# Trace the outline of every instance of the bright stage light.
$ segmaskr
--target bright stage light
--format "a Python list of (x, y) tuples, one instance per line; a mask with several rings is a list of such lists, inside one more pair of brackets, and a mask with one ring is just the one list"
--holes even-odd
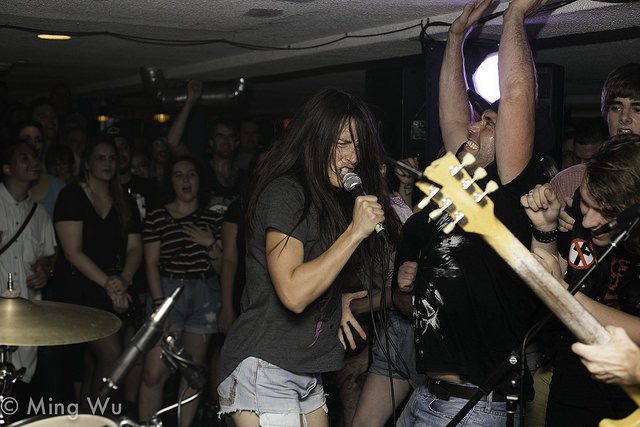
[(476, 92), (489, 102), (491, 103), (500, 98), (498, 70), (498, 53), (495, 52), (488, 55), (476, 70), (472, 77), (473, 84)]

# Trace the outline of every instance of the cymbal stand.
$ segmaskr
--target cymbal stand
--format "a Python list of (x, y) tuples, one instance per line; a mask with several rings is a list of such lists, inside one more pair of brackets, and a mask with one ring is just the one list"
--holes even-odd
[[(10, 353), (16, 349), (16, 347), (10, 346), (0, 345), (0, 407), (4, 407), (3, 403), (5, 399), (9, 398), (11, 395), (13, 385), (23, 376), (26, 370), (24, 367), (17, 370), (15, 368), (10, 361)], [(8, 420), (4, 418), (4, 413), (0, 410), (0, 425), (5, 425)]]

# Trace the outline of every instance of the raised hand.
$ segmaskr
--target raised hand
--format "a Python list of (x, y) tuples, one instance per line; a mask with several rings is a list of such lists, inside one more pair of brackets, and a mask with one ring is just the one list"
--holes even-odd
[(202, 92), (202, 82), (198, 80), (190, 80), (187, 85), (187, 102), (191, 104), (195, 104), (201, 96)]
[(520, 13), (525, 17), (529, 17), (533, 15), (543, 6), (549, 1), (547, 0), (513, 0), (509, 5), (507, 10), (510, 12), (514, 11)]
[(535, 228), (541, 231), (551, 231), (557, 229), (561, 203), (558, 199), (554, 191), (549, 184), (539, 185), (521, 197), (520, 201)]
[(466, 4), (465, 5), (461, 14), (451, 25), (449, 29), (450, 33), (461, 35), (466, 35), (474, 29), (478, 21), (483, 15), (492, 2), (492, 0), (481, 0), (480, 2), (472, 1)]

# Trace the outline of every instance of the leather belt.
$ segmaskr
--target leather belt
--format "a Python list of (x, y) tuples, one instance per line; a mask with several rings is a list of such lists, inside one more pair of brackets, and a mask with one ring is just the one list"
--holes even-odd
[[(450, 397), (454, 397), (468, 400), (472, 399), (475, 394), (480, 388), (473, 386), (473, 387), (450, 383), (445, 381), (428, 379), (427, 382), (427, 390), (439, 399), (448, 401)], [(493, 392), (492, 402), (507, 402), (506, 396), (495, 392)], [(484, 395), (479, 401), (487, 401), (487, 395)]]
[(161, 278), (162, 277), (177, 280), (206, 280), (212, 277), (213, 275), (212, 271), (202, 272), (178, 273), (173, 273), (160, 271)]

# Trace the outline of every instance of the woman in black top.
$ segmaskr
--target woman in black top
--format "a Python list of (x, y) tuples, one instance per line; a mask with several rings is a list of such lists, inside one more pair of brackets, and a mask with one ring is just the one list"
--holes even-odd
[[(59, 257), (56, 273), (61, 275), (58, 281), (60, 296), (66, 302), (93, 307), (118, 313), (127, 312), (131, 298), (127, 290), (142, 259), (142, 247), (140, 233), (140, 220), (134, 202), (122, 192), (117, 174), (117, 160), (116, 149), (112, 142), (98, 138), (87, 146), (77, 182), (67, 185), (59, 194), (54, 213), (55, 228), (64, 257)], [(94, 366), (89, 386), (90, 396), (96, 396), (105, 376), (122, 351), (122, 342), (119, 333), (87, 344), (89, 353), (93, 360)]]

